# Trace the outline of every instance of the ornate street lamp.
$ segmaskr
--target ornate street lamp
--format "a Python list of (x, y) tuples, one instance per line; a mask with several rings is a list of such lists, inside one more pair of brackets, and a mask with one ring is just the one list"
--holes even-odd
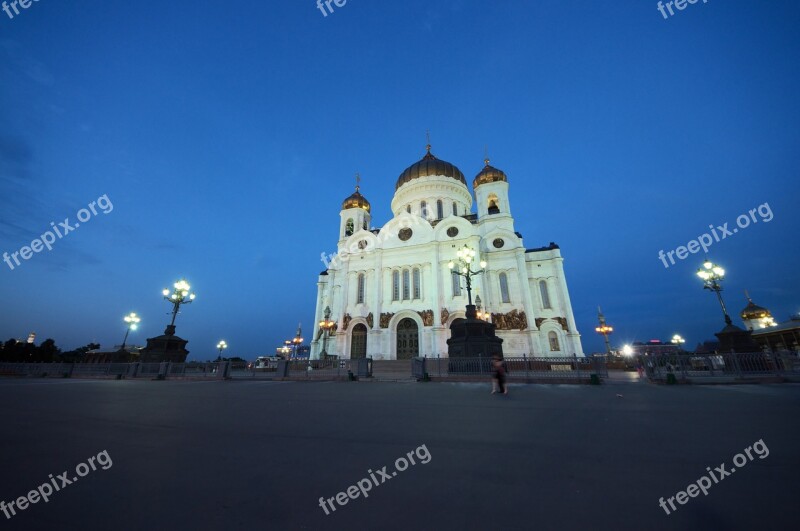
[(136, 330), (141, 320), (136, 313), (132, 312), (130, 314), (124, 317), (124, 321), (128, 324), (122, 345), (121, 350), (125, 350), (128, 335), (131, 330)]
[(181, 305), (192, 303), (196, 296), (195, 293), (191, 292), (191, 288), (185, 279), (183, 279), (174, 283), (172, 292), (168, 289), (164, 289), (162, 292), (164, 299), (173, 304), (172, 317), (171, 324), (168, 326), (166, 334), (170, 335), (174, 334), (175, 325), (174, 324), (176, 317), (179, 312)]
[(222, 362), (223, 360), (222, 354), (224, 350), (228, 348), (228, 345), (225, 340), (221, 340), (217, 345), (217, 349), (219, 350), (219, 361)]
[(335, 322), (330, 320), (331, 314), (331, 310), (329, 306), (325, 308), (323, 320), (319, 322), (319, 326), (323, 333), (323, 343), (322, 350), (320, 354), (320, 359), (326, 359), (327, 355), (326, 346), (328, 337), (331, 331), (335, 325)]
[(613, 332), (614, 328), (606, 324), (605, 318), (600, 307), (598, 305), (598, 315), (599, 325), (600, 326), (596, 327), (596, 332), (604, 336), (604, 338), (607, 350), (607, 354), (610, 360), (612, 353), (609, 336)]
[(468, 319), (477, 317), (476, 310), (472, 303), (472, 277), (479, 275), (483, 273), (487, 264), (486, 262), (481, 260), (479, 263), (480, 269), (475, 271), (471, 269), (473, 262), (476, 262), (479, 257), (475, 250), (466, 245), (457, 252), (458, 263), (450, 261), (447, 266), (458, 275), (466, 279), (466, 287), (468, 294), (468, 303), (466, 315)]
[(678, 353), (682, 351), (682, 345), (687, 341), (678, 334), (676, 334), (671, 338), (671, 343), (676, 345), (678, 349)]
[(293, 345), (294, 351), (294, 357), (297, 358), (298, 356), (298, 350), (304, 339), (303, 339), (301, 331), (301, 325), (299, 322), (296, 335), (291, 341)]
[(732, 325), (732, 321), (728, 313), (723, 299), (721, 293), (723, 289), (720, 283), (724, 278), (725, 274), (725, 270), (721, 267), (713, 263), (709, 260), (706, 260), (701, 268), (697, 270), (697, 275), (704, 281), (704, 288), (714, 292), (717, 296), (727, 325)]

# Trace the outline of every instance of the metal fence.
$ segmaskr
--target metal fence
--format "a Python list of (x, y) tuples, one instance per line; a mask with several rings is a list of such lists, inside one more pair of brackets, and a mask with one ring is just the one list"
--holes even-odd
[[(503, 359), (507, 369), (507, 379), (511, 381), (523, 381), (527, 382), (557, 380), (576, 381), (591, 380), (593, 374), (598, 378), (607, 378), (608, 372), (603, 359), (569, 357), (507, 357)], [(434, 379), (467, 379), (472, 380), (491, 377), (494, 371), (491, 358), (487, 357), (475, 358), (414, 358), (412, 362), (412, 373), (415, 378), (422, 379), (426, 377)]]
[(779, 378), (800, 379), (800, 357), (792, 354), (775, 354), (766, 352), (756, 353), (737, 353), (698, 355), (688, 354), (671, 354), (649, 355), (643, 358), (644, 368), (648, 377), (655, 381), (666, 381), (671, 379), (670, 374), (675, 380), (692, 381), (729, 379), (734, 380), (766, 378)]
[(110, 378), (117, 379), (130, 378), (153, 379), (175, 379), (224, 378), (228, 369), (228, 363), (177, 363), (164, 362), (160, 363), (11, 363), (0, 363), (0, 376), (51, 378)]

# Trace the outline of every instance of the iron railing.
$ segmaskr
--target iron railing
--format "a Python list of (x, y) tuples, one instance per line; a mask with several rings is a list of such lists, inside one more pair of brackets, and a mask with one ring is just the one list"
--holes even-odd
[(766, 352), (749, 353), (703, 354), (668, 354), (648, 355), (641, 359), (648, 378), (656, 381), (672, 379), (686, 381), (708, 379), (748, 379), (770, 377), (800, 377), (800, 357), (793, 354), (777, 354)]
[[(608, 372), (604, 361), (592, 358), (564, 357), (529, 357), (525, 355), (521, 357), (505, 357), (503, 360), (507, 369), (507, 379), (514, 381), (557, 380), (589, 380), (593, 374), (600, 378), (607, 378)], [(412, 362), (412, 376), (418, 379), (428, 378), (466, 378), (473, 379), (482, 377), (489, 378), (494, 372), (491, 357), (457, 358), (437, 357), (439, 358), (415, 358)]]

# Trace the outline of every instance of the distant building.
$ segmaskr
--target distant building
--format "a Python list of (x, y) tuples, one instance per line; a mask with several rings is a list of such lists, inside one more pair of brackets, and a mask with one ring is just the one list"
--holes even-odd
[(630, 345), (634, 356), (665, 354), (677, 354), (680, 350), (678, 346), (679, 345), (654, 339), (647, 342), (635, 342)]
[(127, 363), (134, 362), (139, 360), (141, 347), (132, 346), (128, 346), (123, 350), (120, 345), (110, 349), (98, 349), (87, 351), (80, 363)]
[(787, 322), (780, 324), (776, 323), (770, 311), (766, 308), (756, 305), (748, 295), (748, 305), (739, 313), (747, 329), (752, 332), (752, 338), (762, 349), (774, 352), (800, 351), (800, 314), (794, 316)]

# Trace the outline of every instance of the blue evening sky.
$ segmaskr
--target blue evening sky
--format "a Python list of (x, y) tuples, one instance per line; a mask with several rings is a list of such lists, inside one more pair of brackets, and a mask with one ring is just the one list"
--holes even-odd
[(213, 358), (217, 340), (227, 339), (231, 354), (249, 358), (268, 353), (293, 334), (299, 320), (310, 338), (321, 253), (335, 251), (341, 201), (352, 192), (355, 172), (363, 174), (362, 192), (371, 201), (376, 227), (388, 221), (396, 177), (424, 154), (425, 132), (430, 128), (434, 154), (459, 166), (470, 181), (481, 168), (485, 144), (495, 165), (509, 174), (512, 212), (529, 248), (557, 242), (562, 248), (573, 307), (587, 353), (604, 349), (594, 331), (598, 303), (615, 329), (614, 344), (682, 334), (692, 347), (724, 326), (717, 302), (693, 274), (703, 258), (696, 254), (666, 269), (657, 256), (682, 244), (767, 202), (775, 215), (713, 245), (710, 256), (728, 269), (725, 295), (734, 314), (745, 305), (744, 289), (782, 321), (800, 310), (798, 254), (800, 3), (791, 1), (717, 0), (691, 5), (665, 21), (652, 0), (587, 1), (351, 0), (325, 18), (312, 0), (284, 2), (183, 0), (150, 2), (41, 0), (12, 19), (0, 11), (0, 252), (13, 252), (106, 193), (114, 206), (13, 270), (0, 262), (0, 338), (52, 337), (65, 351), (95, 340), (108, 347), (123, 340), (122, 316), (133, 310), (143, 315), (143, 327), (131, 337), (138, 344), (162, 332), (169, 318), (159, 291), (185, 275), (199, 296), (178, 318), (178, 334), (188, 339), (192, 359)]

